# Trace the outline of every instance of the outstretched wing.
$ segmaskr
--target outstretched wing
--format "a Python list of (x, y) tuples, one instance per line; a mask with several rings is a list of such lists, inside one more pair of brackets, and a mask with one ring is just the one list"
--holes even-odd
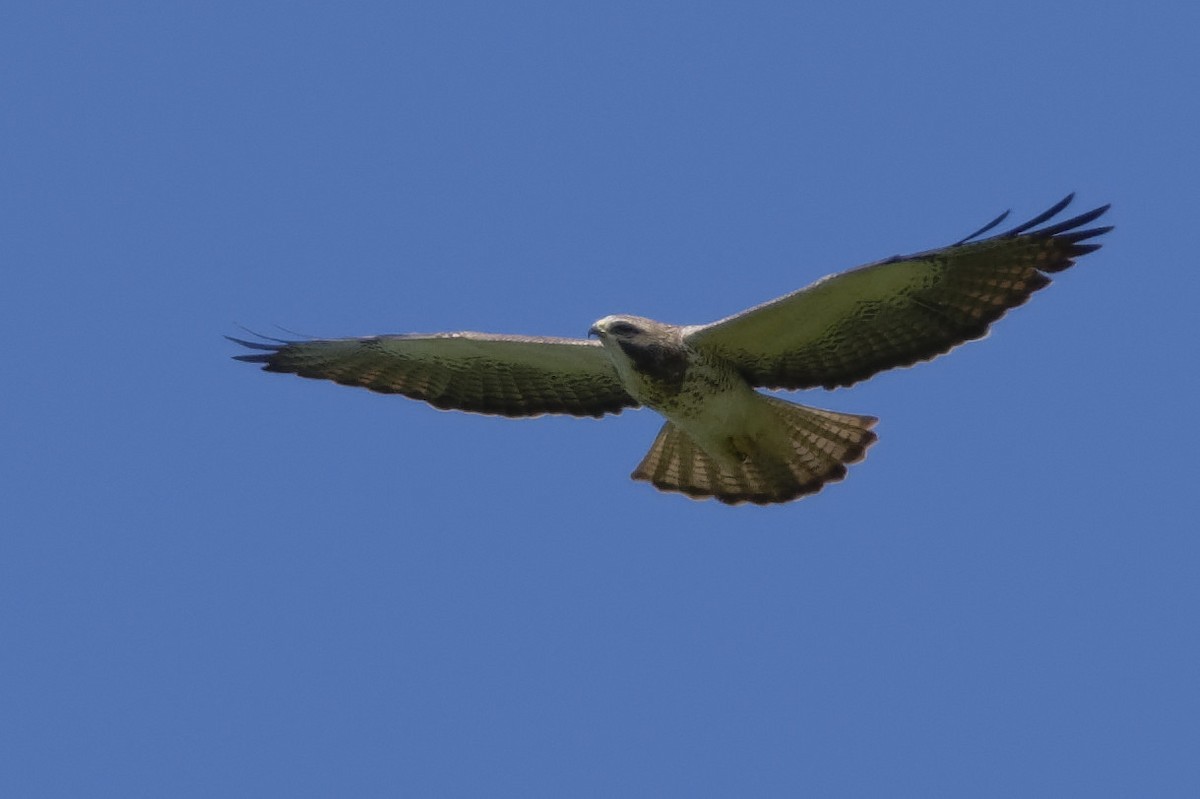
[(883, 261), (822, 279), (808, 287), (714, 323), (687, 330), (685, 342), (733, 361), (752, 385), (789, 389), (848, 386), (884, 370), (933, 358), (962, 343), (985, 336), (990, 324), (1051, 282), (1046, 275), (1069, 268), (1076, 258), (1099, 248), (1099, 243), (1081, 243), (1110, 231), (1111, 227), (1084, 228), (1108, 210), (1107, 205), (1059, 223), (1039, 228), (1069, 205), (1072, 194), (1041, 215), (1007, 232), (980, 241), (976, 239), (1002, 222), (1007, 213), (951, 247)]
[(235, 356), (238, 360), (263, 364), (264, 371), (292, 373), (386, 393), (398, 393), (442, 408), (516, 417), (555, 413), (597, 417), (639, 405), (622, 387), (612, 362), (599, 342), (577, 339), (530, 337), (459, 332), (428, 335), (396, 335), (326, 340), (254, 342), (230, 339), (259, 353)]

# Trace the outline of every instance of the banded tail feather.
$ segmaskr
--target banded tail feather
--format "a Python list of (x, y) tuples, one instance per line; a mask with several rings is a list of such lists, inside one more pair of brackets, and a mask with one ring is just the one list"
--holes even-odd
[(762, 400), (788, 432), (788, 446), (781, 455), (777, 442), (740, 441), (739, 445), (745, 452), (739, 463), (718, 459), (709, 454), (691, 437), (672, 422), (665, 423), (650, 450), (631, 475), (632, 479), (648, 481), (661, 490), (681, 492), (695, 498), (713, 497), (726, 504), (748, 503), (763, 504), (784, 502), (819, 491), (826, 483), (839, 481), (847, 475), (846, 465), (863, 459), (867, 448), (878, 439), (871, 429), (877, 422), (876, 417), (839, 413), (810, 407), (767, 396), (760, 396)]

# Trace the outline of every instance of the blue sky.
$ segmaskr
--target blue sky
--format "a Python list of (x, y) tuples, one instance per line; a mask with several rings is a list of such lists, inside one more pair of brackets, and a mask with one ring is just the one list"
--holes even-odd
[[(0, 792), (7, 796), (1194, 796), (1200, 788), (1200, 548), (1196, 526), (1196, 221), (1200, 212), (1195, 4), (904, 3), (123, 3), (22, 3), (0, 12), (0, 246), (5, 373), (0, 421)], [(417, 402), (262, 372), (230, 360), (237, 326), (329, 336), (456, 329), (581, 336), (596, 318), (623, 311), (686, 324), (709, 321), (863, 262), (953, 242), (1007, 208), (1027, 219), (1072, 190), (1081, 209), (1113, 202), (1106, 245), (978, 341), (932, 363), (887, 373), (851, 390), (790, 395), (812, 405), (880, 416), (880, 441), (846, 481), (786, 507), (728, 507), (667, 495), (627, 479), (660, 425), (655, 415), (513, 421), (436, 411)]]

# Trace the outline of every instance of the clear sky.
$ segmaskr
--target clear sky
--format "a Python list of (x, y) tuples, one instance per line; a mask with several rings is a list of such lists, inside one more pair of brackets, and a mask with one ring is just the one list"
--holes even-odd
[[(1200, 105), (1195, 3), (397, 3), (21, 3), (0, 11), (0, 323), (4, 336), (0, 453), (0, 796), (1200, 796), (1200, 526), (1197, 521), (1196, 408)], [(848, 390), (788, 395), (811, 405), (880, 416), (879, 442), (843, 483), (785, 507), (730, 507), (663, 494), (627, 478), (660, 427), (654, 413), (515, 421), (436, 411), (418, 402), (260, 371), (230, 359), (239, 327), (325, 336), (464, 330), (583, 336), (594, 319), (623, 311), (686, 324), (710, 321), (852, 265), (953, 242), (1007, 208), (1026, 219), (1074, 190), (1079, 210), (1113, 202), (1106, 245), (1000, 323), (987, 340)]]

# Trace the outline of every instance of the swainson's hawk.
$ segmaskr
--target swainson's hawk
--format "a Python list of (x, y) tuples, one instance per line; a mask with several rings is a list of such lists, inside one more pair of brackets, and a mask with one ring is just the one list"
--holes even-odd
[(839, 413), (796, 404), (754, 390), (849, 386), (883, 370), (931, 359), (966, 341), (983, 337), (991, 323), (1051, 282), (1045, 274), (1062, 271), (1101, 245), (1088, 242), (1112, 227), (1085, 227), (1105, 213), (1107, 205), (1047, 226), (1073, 199), (1069, 196), (1044, 213), (1006, 233), (979, 239), (1006, 218), (1008, 212), (952, 246), (904, 257), (896, 257), (818, 280), (808, 287), (708, 325), (677, 326), (635, 316), (606, 316), (591, 327), (588, 340), (459, 332), (298, 341), (233, 341), (260, 352), (236, 357), (273, 370), (413, 397), (439, 408), (518, 417), (555, 413), (598, 417), (630, 407), (647, 406), (667, 418), (651, 449), (631, 475), (661, 489), (724, 502), (779, 503), (818, 491), (826, 483), (844, 478), (847, 464), (858, 461), (875, 440), (874, 417)]

